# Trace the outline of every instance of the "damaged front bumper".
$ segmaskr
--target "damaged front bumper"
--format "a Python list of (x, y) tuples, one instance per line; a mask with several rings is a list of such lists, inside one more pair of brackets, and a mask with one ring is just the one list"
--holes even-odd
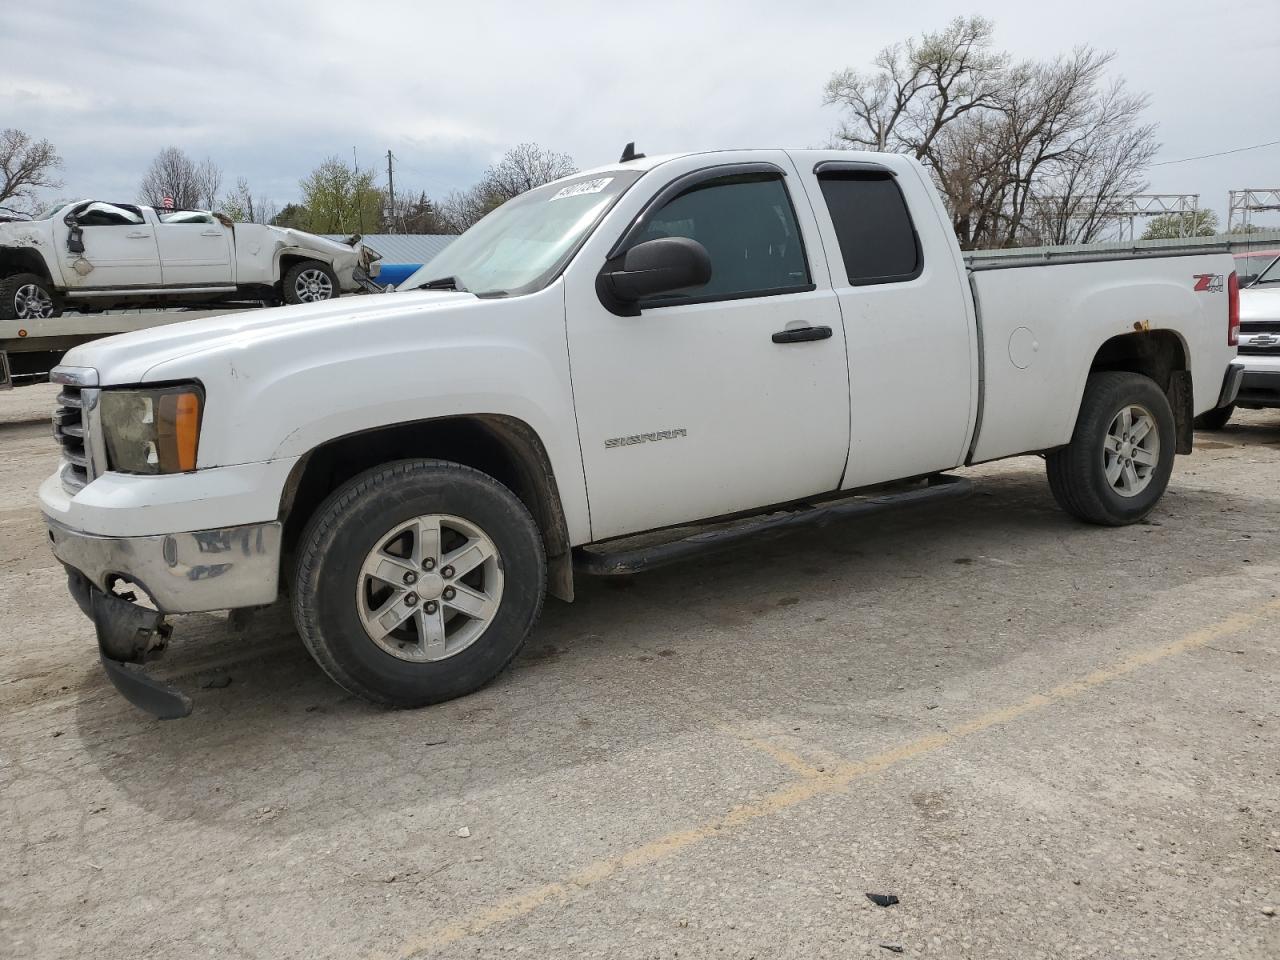
[[(275, 601), (277, 593), (283, 525), (273, 522), (194, 532), (140, 537), (100, 537), (76, 531), (45, 516), (53, 553), (67, 567), (70, 591), (80, 607), (95, 625), (102, 663), (113, 684), (133, 705), (164, 720), (187, 716), (192, 710), (188, 696), (146, 675), (136, 665), (155, 659), (164, 651), (170, 632), (165, 615), (259, 606)], [(140, 591), (156, 606), (153, 610), (138, 603)], [(120, 594), (116, 589), (122, 584), (133, 589)]]

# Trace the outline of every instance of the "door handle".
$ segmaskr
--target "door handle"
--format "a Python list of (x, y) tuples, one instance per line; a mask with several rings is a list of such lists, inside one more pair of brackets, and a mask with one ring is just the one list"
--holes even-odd
[(808, 326), (802, 327), (785, 329), (772, 334), (772, 342), (780, 344), (830, 339), (833, 330), (828, 326)]
[(127, 234), (127, 238), (132, 239), (148, 239), (151, 237), (151, 233), (141, 232), (134, 232)]
[(220, 238), (224, 235), (221, 232), (213, 230), (206, 230), (201, 233), (201, 236), (206, 237), (216, 238)]

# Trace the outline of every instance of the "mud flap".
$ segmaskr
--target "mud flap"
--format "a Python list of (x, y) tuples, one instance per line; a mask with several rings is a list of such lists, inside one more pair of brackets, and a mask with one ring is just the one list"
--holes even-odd
[(102, 592), (77, 570), (68, 567), (69, 588), (78, 605), (94, 623), (103, 668), (116, 689), (134, 706), (162, 720), (184, 718), (193, 711), (193, 703), (187, 695), (149, 676), (138, 665), (163, 650), (170, 632), (162, 613), (142, 607), (125, 599)]

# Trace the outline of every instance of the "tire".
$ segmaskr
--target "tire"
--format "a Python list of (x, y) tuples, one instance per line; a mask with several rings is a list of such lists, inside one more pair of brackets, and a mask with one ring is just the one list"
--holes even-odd
[(63, 310), (61, 301), (48, 281), (34, 273), (19, 273), (0, 280), (0, 319), (37, 321), (61, 316)]
[[(345, 690), (376, 704), (408, 709), (464, 696), (491, 682), (519, 652), (540, 614), (545, 591), (546, 563), (541, 535), (527, 508), (510, 490), (486, 474), (458, 464), (434, 460), (406, 460), (383, 465), (359, 475), (329, 496), (310, 520), (300, 540), (293, 592), (293, 617), (304, 643), (321, 668)], [(446, 559), (462, 551), (449, 549), (455, 538), (480, 534), (465, 544), (493, 550), (491, 558), (453, 580)], [(387, 610), (392, 621), (408, 608), (416, 613), (380, 640), (365, 625), (378, 623), (371, 612)], [(474, 601), (479, 594), (491, 604), (485, 625), (449, 605)], [(372, 562), (380, 568), (390, 560), (396, 578), (422, 567), (415, 580), (395, 585), (368, 572)], [(438, 551), (411, 552), (433, 517), (439, 524)], [(429, 646), (429, 622), (436, 622), (443, 646)], [(457, 585), (458, 594), (450, 595), (449, 583)], [(401, 538), (387, 539), (404, 526)], [(391, 591), (388, 597), (378, 601), (380, 591)]]
[(304, 260), (293, 265), (286, 272), (282, 280), (281, 291), (284, 302), (288, 304), (298, 304), (312, 302), (319, 302), (336, 298), (340, 295), (338, 280), (334, 272), (328, 265), (316, 260)]
[[(1142, 375), (1124, 372), (1101, 372), (1089, 376), (1071, 443), (1046, 455), (1048, 481), (1055, 500), (1064, 511), (1088, 523), (1115, 526), (1135, 523), (1150, 513), (1166, 489), (1171, 474), (1176, 444), (1174, 417), (1168, 399), (1153, 380)], [(1115, 441), (1118, 450), (1107, 445), (1113, 426), (1121, 436), (1128, 435), (1122, 419), (1127, 410), (1131, 415), (1141, 409), (1146, 417), (1132, 416), (1133, 426), (1148, 425), (1142, 439), (1137, 444)], [(1123, 466), (1127, 455), (1134, 457), (1128, 469)], [(1116, 474), (1117, 461), (1122, 465)], [(1109, 478), (1108, 469), (1116, 479)]]
[(1195, 419), (1195, 427), (1202, 430), (1215, 431), (1225, 428), (1235, 411), (1235, 403), (1226, 406), (1217, 408), (1206, 412)]

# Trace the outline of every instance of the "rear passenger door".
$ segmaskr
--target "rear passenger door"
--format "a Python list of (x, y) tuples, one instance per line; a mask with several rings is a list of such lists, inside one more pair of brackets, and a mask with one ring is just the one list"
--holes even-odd
[(830, 263), (832, 283), (841, 308), (849, 358), (851, 412), (850, 455), (842, 486), (846, 489), (948, 469), (961, 463), (976, 404), (976, 349), (967, 280), (932, 198), (913, 166), (890, 159), (884, 164), (825, 160), (800, 170), (810, 193)]
[(157, 235), (163, 282), (167, 286), (223, 286), (233, 284), (230, 231), (210, 213), (202, 211), (175, 211), (155, 210), (158, 220)]

